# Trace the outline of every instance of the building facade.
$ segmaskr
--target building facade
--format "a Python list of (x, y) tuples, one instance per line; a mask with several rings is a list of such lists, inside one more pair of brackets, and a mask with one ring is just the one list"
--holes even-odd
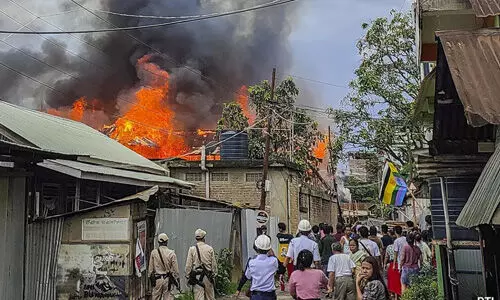
[[(169, 171), (171, 177), (195, 184), (192, 190), (194, 195), (200, 196), (210, 199), (216, 199), (222, 201), (227, 201), (238, 207), (255, 209), (259, 207), (261, 195), (262, 169), (262, 160), (224, 160), (207, 162), (206, 170), (202, 170), (199, 161), (191, 161), (177, 160), (168, 162), (164, 165)], [(323, 189), (306, 185), (301, 181), (301, 171), (290, 163), (270, 163), (268, 177), (269, 184), (266, 205), (266, 211), (288, 225), (291, 231), (295, 231), (300, 219), (309, 219), (312, 224), (326, 223), (336, 225), (338, 210), (336, 200)]]

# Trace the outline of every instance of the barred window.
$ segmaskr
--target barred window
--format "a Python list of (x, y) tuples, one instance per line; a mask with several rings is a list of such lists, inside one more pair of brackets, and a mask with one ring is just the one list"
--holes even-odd
[(225, 182), (229, 181), (229, 178), (228, 173), (212, 173), (211, 177), (212, 181), (216, 182), (217, 181), (221, 182)]
[(202, 174), (198, 172), (199, 173), (186, 173), (185, 178), (186, 181), (191, 182), (198, 182), (202, 181)]
[(261, 180), (262, 180), (262, 173), (246, 173), (246, 182), (257, 182)]

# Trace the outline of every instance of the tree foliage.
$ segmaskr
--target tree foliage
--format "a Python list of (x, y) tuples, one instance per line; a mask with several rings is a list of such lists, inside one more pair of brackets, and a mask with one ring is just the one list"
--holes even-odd
[(351, 195), (351, 199), (358, 201), (365, 202), (373, 201), (378, 199), (379, 188), (378, 185), (371, 183), (367, 183), (359, 179), (354, 176), (348, 176), (345, 183), (346, 187), (350, 189)]
[[(271, 102), (271, 87), (268, 81), (264, 81), (248, 88), (250, 102), (257, 114), (257, 119), (263, 119), (267, 117), (270, 110), (272, 114), (271, 147), (271, 159), (290, 160), (290, 153), (292, 154), (291, 161), (301, 166), (304, 170), (317, 164), (317, 159), (313, 157), (311, 151), (317, 140), (321, 139), (322, 135), (318, 129), (318, 124), (307, 114), (305, 110), (296, 109), (294, 105), (299, 92), (294, 82), (291, 78), (287, 78), (276, 86), (275, 91), (274, 100)], [(256, 145), (251, 145), (251, 155), (255, 158), (261, 158), (263, 153), (263, 148), (265, 137), (263, 132), (259, 132), (258, 136), (254, 140)], [(291, 137), (291, 131), (293, 125), (293, 144)]]
[(238, 103), (234, 102), (224, 104), (221, 118), (217, 121), (217, 131), (219, 132), (223, 130), (235, 130), (239, 131), (243, 130), (249, 126), (248, 118), (245, 116), (241, 107)]
[(413, 118), (414, 101), (418, 95), (419, 81), (419, 71), (415, 51), (414, 29), (411, 14), (401, 13), (392, 10), (389, 18), (377, 18), (369, 24), (361, 25), (366, 31), (364, 36), (357, 43), (358, 52), (361, 57), (361, 63), (355, 72), (356, 77), (350, 84), (351, 91), (344, 101), (345, 109), (329, 110), (340, 130), (339, 141), (342, 145), (353, 146), (385, 153), (386, 156), (402, 165), (412, 165), (411, 149), (422, 148), (424, 141), (424, 128), (421, 122)]
[[(292, 79), (288, 78), (276, 85), (274, 98), (271, 102), (271, 85), (267, 80), (248, 88), (250, 104), (255, 111), (257, 120), (267, 120), (268, 114), (272, 112), (271, 149), (270, 159), (293, 161), (305, 170), (316, 165), (317, 159), (313, 157), (311, 149), (322, 136), (318, 128), (318, 124), (303, 110), (294, 107), (299, 91)], [(238, 103), (232, 102), (225, 105), (217, 126), (217, 130), (243, 130), (249, 126), (248, 119), (244, 115), (242, 109)], [(262, 159), (264, 155), (265, 135), (265, 130), (251, 129), (249, 133), (249, 154), (251, 159)], [(267, 123), (263, 121), (258, 124), (257, 128), (266, 128)], [(291, 139), (292, 125), (293, 127), (293, 144)]]

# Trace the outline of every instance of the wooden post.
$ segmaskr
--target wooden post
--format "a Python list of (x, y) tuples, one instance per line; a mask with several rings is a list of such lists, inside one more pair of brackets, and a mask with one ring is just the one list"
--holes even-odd
[[(263, 165), (263, 171), (261, 191), (261, 197), (259, 209), (261, 210), (265, 210), (267, 193), (266, 190), (266, 183), (268, 175), (269, 158), (270, 150), (270, 138), (272, 126), (272, 109), (270, 106), (268, 110), (267, 130), (265, 140), (265, 149)], [(276, 72), (276, 68), (273, 68), (271, 88), (271, 93), (269, 106), (273, 105), (274, 99), (275, 82)]]

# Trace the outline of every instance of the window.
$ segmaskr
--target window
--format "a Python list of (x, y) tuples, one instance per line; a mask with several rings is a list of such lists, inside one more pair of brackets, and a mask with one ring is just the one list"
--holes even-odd
[(189, 182), (198, 182), (202, 181), (202, 174), (200, 173), (186, 173), (185, 176), (185, 180)]
[(229, 181), (229, 178), (228, 173), (212, 173), (211, 178), (212, 181), (217, 182), (225, 182)]
[(246, 173), (246, 182), (257, 182), (261, 180), (262, 180), (262, 173)]

